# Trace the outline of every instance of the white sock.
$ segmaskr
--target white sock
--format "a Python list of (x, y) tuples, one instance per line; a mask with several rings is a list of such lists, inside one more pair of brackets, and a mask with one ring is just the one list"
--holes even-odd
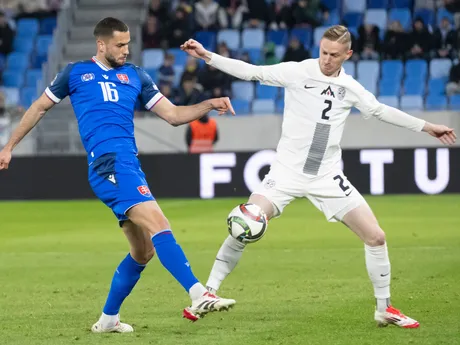
[(206, 289), (200, 282), (196, 283), (189, 289), (189, 295), (192, 300), (192, 301), (197, 299), (201, 297), (201, 296), (208, 291)]
[(365, 245), (365, 260), (369, 276), (374, 288), (374, 294), (377, 301), (377, 310), (384, 311), (390, 304), (390, 291), (391, 269), (386, 242), (384, 245), (372, 247)]
[(207, 282), (206, 286), (212, 289), (214, 293), (219, 289), (222, 282), (227, 276), (235, 267), (239, 261), (242, 255), (244, 249), (246, 245), (238, 241), (231, 236), (228, 236), (223, 243), (217, 254), (216, 259)]
[(115, 326), (119, 321), (119, 315), (108, 315), (104, 313), (103, 312), (99, 320), (103, 327), (104, 328), (111, 328)]

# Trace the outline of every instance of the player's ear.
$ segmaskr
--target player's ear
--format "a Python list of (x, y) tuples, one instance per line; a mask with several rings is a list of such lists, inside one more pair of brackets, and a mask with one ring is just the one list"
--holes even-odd
[(351, 58), (353, 54), (353, 50), (349, 49), (351, 50), (348, 50), (346, 57), (345, 61), (346, 60), (347, 60)]
[(100, 39), (102, 38), (97, 38), (96, 42), (97, 44), (97, 48), (99, 51), (103, 51), (105, 46), (105, 44), (104, 40)]

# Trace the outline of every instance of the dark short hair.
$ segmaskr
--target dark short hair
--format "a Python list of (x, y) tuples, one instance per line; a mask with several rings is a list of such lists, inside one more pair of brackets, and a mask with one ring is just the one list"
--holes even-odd
[(112, 17), (108, 17), (99, 21), (95, 27), (93, 33), (96, 38), (99, 37), (112, 37), (114, 32), (116, 31), (123, 32), (128, 32), (129, 30), (128, 26), (125, 23), (118, 19)]

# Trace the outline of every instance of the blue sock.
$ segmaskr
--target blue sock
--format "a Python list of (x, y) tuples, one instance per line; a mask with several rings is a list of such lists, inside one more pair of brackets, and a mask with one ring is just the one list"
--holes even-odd
[(173, 235), (171, 230), (168, 229), (155, 234), (152, 239), (158, 258), (162, 264), (184, 288), (188, 292), (193, 285), (199, 282), (193, 273), (186, 257), (180, 246), (177, 243)]
[(131, 292), (141, 275), (141, 272), (144, 270), (145, 266), (138, 263), (128, 254), (118, 266), (113, 277), (111, 287), (103, 311), (107, 315), (117, 315), (124, 300)]

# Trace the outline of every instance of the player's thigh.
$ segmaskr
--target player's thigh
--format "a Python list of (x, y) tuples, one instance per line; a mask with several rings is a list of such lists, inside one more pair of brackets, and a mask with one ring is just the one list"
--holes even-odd
[(89, 182), (96, 196), (110, 208), (121, 223), (128, 219), (127, 212), (134, 206), (146, 202), (155, 200), (149, 189), (145, 176), (140, 166), (140, 163), (137, 157), (133, 155), (119, 155), (114, 153), (110, 153), (97, 158), (89, 168)]
[(385, 242), (385, 235), (383, 230), (381, 229), (375, 216), (368, 204), (367, 203), (359, 206), (351, 210), (344, 215), (342, 221), (345, 225), (349, 228), (366, 244), (370, 246), (374, 246), (383, 245)]
[(279, 217), (282, 213), (285, 207), (297, 197), (301, 198), (304, 187), (301, 181), (291, 172), (287, 169), (274, 163), (271, 167), (269, 172), (257, 188), (253, 192), (250, 197), (248, 202), (256, 204), (263, 209), (269, 219), (275, 217)]
[(306, 190), (305, 196), (321, 211), (322, 211), (328, 221), (333, 222), (342, 221), (343, 218), (348, 212), (361, 205), (367, 204), (365, 200), (359, 192), (347, 179), (343, 172), (338, 171), (313, 180), (309, 181)]
[(126, 237), (130, 244), (130, 252), (135, 261), (141, 264), (147, 264), (154, 255), (154, 247), (149, 233), (129, 220), (123, 222), (122, 228)]
[(152, 236), (159, 232), (170, 228), (170, 224), (160, 207), (156, 201), (151, 200), (135, 205), (126, 212), (126, 214), (129, 220), (146, 231), (147, 231), (150, 236)]

